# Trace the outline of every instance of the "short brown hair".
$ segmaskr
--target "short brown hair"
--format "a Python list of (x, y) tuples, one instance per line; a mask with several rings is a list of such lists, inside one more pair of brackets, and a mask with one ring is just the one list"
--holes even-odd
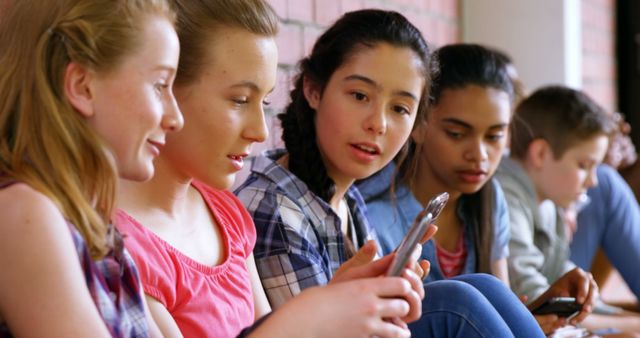
[(556, 159), (561, 158), (568, 149), (578, 143), (599, 135), (609, 135), (614, 131), (615, 126), (612, 120), (602, 107), (596, 103), (583, 92), (562, 86), (547, 86), (538, 90), (521, 102), (516, 109), (512, 125), (511, 156), (520, 159), (525, 159), (530, 144), (537, 139), (543, 139), (548, 142)]
[(219, 27), (230, 27), (243, 29), (255, 34), (269, 37), (277, 35), (279, 18), (270, 5), (265, 0), (170, 0), (177, 13), (176, 29), (180, 40), (181, 50), (176, 85), (183, 85), (191, 83), (198, 78), (202, 67), (206, 64), (207, 48)]

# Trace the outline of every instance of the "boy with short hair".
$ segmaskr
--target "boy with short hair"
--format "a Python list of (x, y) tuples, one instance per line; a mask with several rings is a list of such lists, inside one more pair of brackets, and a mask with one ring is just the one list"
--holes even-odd
[[(603, 159), (607, 150), (610, 135), (615, 129), (614, 122), (607, 113), (583, 92), (560, 86), (550, 86), (539, 89), (527, 98), (517, 107), (512, 125), (510, 157), (503, 159), (496, 173), (496, 177), (503, 188), (509, 209), (511, 228), (511, 237), (509, 245), (510, 255), (508, 259), (509, 275), (514, 292), (531, 300), (535, 299), (548, 290), (549, 286), (568, 272), (575, 269), (575, 264), (569, 260), (569, 245), (564, 222), (558, 213), (541, 212), (541, 208), (567, 208), (591, 187), (597, 185), (596, 169)], [(601, 326), (595, 321), (593, 325), (586, 326)], [(630, 328), (625, 324), (618, 328)]]

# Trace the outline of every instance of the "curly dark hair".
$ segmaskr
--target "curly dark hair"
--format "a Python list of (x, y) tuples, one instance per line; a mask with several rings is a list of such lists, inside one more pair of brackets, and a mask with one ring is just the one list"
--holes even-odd
[[(386, 43), (396, 47), (409, 48), (422, 60), (422, 72), (425, 79), (425, 83), (418, 109), (417, 119), (421, 118), (426, 108), (431, 73), (430, 53), (428, 45), (419, 30), (402, 15), (396, 12), (372, 9), (347, 12), (331, 26), (316, 42), (310, 56), (301, 60), (299, 64), (300, 71), (296, 79), (294, 88), (290, 94), (291, 102), (282, 114), (278, 114), (283, 130), (282, 138), (289, 155), (289, 170), (308, 185), (309, 189), (328, 202), (335, 192), (335, 184), (328, 175), (316, 142), (315, 122), (315, 110), (311, 108), (304, 95), (303, 88), (304, 81), (311, 81), (322, 92), (333, 74), (347, 59), (362, 49), (375, 47), (378, 43)], [(403, 148), (396, 158), (405, 157), (406, 150)]]

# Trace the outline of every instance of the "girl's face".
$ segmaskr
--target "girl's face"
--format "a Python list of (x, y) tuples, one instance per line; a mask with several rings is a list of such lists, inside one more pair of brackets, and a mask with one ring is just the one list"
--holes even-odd
[(115, 157), (119, 175), (124, 178), (134, 180), (146, 180), (152, 177), (154, 170), (153, 161), (159, 154), (164, 145), (167, 132), (171, 130), (179, 130), (182, 126), (182, 117), (172, 93), (172, 85), (177, 66), (179, 54), (179, 42), (174, 29), (170, 22), (161, 17), (149, 17), (144, 24), (142, 42), (137, 51), (126, 57), (118, 68), (106, 74), (97, 74), (91, 85), (94, 93), (93, 110), (88, 122), (109, 145)]
[(185, 125), (182, 131), (170, 136), (166, 151), (166, 160), (183, 175), (189, 178), (193, 177), (219, 189), (228, 189), (233, 183), (236, 175), (242, 168), (253, 143), (264, 141), (268, 135), (265, 119), (264, 108), (267, 96), (275, 87), (277, 66), (277, 48), (273, 38), (256, 35), (243, 29), (222, 27), (216, 29), (215, 37), (210, 42), (200, 77), (191, 84), (175, 88), (176, 96), (185, 117)]
[(336, 183), (344, 182), (348, 183), (371, 175), (390, 162), (406, 141), (412, 129), (425, 81), (421, 71), (422, 63), (416, 54), (408, 48), (400, 48), (384, 43), (379, 43), (371, 48), (364, 48), (351, 56), (334, 72), (322, 92), (305, 82), (305, 95), (311, 107), (316, 110), (315, 126), (318, 146), (329, 175)]
[(507, 142), (507, 131), (511, 116), (510, 96), (504, 91), (490, 87), (483, 87), (475, 85), (468, 85), (459, 89), (445, 89), (442, 93), (438, 104), (428, 112), (426, 122), (420, 123), (412, 135), (415, 142), (423, 145), (419, 160), (420, 174), (427, 178), (430, 185), (446, 192), (468, 194), (475, 193), (486, 183), (496, 170)]

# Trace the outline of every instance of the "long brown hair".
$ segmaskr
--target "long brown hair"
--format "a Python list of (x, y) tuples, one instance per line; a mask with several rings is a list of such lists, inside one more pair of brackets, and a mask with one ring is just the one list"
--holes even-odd
[[(494, 88), (506, 92), (513, 101), (513, 86), (508, 74), (505, 61), (492, 50), (477, 44), (454, 44), (442, 47), (434, 52), (432, 62), (436, 63), (438, 70), (434, 75), (431, 90), (431, 109), (435, 109), (440, 101), (442, 94), (445, 90), (464, 88), (469, 85), (475, 85)], [(476, 272), (491, 273), (491, 248), (493, 244), (495, 221), (494, 208), (495, 190), (491, 182), (487, 182), (479, 191), (469, 196), (471, 218), (474, 223), (475, 236), (474, 241), (477, 259)], [(404, 183), (410, 186), (420, 169), (418, 164), (422, 153), (421, 145), (411, 140), (409, 153), (404, 164), (399, 166), (399, 175)], [(425, 122), (416, 120), (416, 124)], [(425, 116), (429, 114), (429, 110)]]
[(0, 23), (0, 175), (28, 184), (48, 197), (57, 205), (64, 217), (81, 232), (94, 259), (104, 256), (113, 246), (113, 237), (107, 233), (113, 207), (117, 175), (106, 145), (68, 101), (64, 93), (64, 75), (67, 64), (74, 62), (101, 74), (112, 71), (141, 44), (142, 26), (148, 16), (161, 15), (173, 21), (173, 14), (165, 0), (21, 0), (12, 2)]

